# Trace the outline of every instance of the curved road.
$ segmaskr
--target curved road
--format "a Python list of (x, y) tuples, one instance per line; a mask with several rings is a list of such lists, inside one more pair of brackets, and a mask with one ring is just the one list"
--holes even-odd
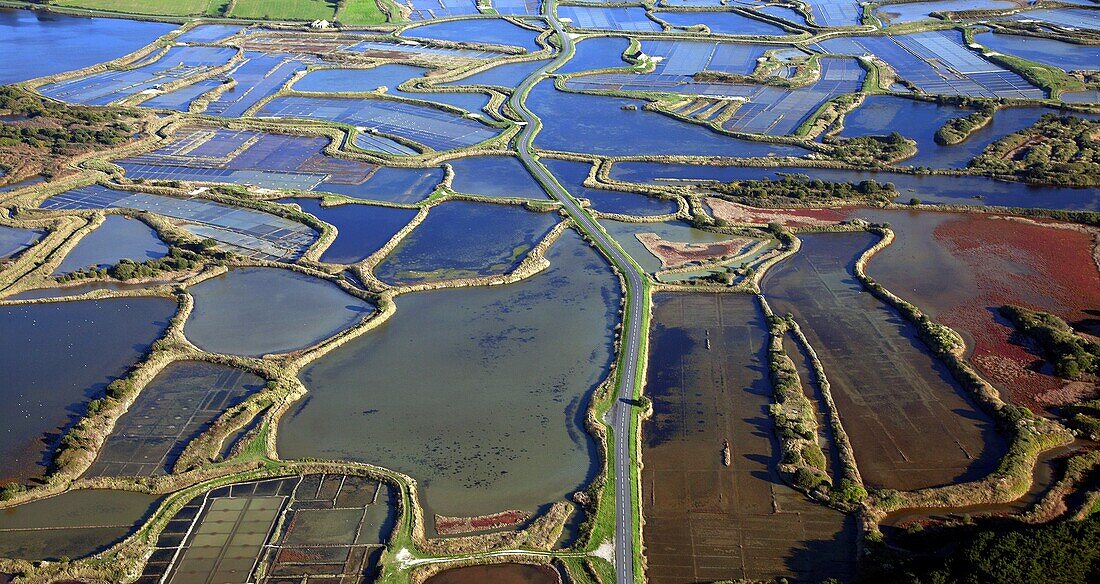
[(517, 136), (517, 149), (520, 159), (551, 195), (561, 203), (575, 222), (603, 251), (615, 267), (625, 276), (627, 302), (623, 329), (616, 401), (611, 410), (614, 435), (615, 497), (615, 527), (614, 548), (616, 577), (618, 584), (634, 584), (633, 515), (631, 469), (634, 451), (630, 431), (634, 393), (640, 355), (640, 341), (645, 305), (643, 277), (620, 247), (613, 241), (561, 186), (549, 171), (531, 154), (531, 145), (541, 122), (526, 106), (525, 99), (530, 89), (546, 75), (548, 71), (563, 64), (572, 53), (573, 40), (564, 31), (554, 12), (554, 2), (544, 2), (544, 16), (554, 29), (562, 44), (558, 56), (549, 63), (531, 74), (514, 91), (509, 102), (527, 124)]

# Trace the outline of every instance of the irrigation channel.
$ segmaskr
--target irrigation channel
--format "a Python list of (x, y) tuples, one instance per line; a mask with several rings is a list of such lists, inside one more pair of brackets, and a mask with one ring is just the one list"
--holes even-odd
[(543, 14), (560, 41), (559, 53), (554, 59), (525, 78), (512, 95), (509, 102), (527, 124), (517, 136), (517, 151), (524, 164), (549, 193), (560, 202), (580, 229), (591, 238), (624, 278), (627, 304), (625, 309), (617, 374), (617, 398), (609, 412), (613, 428), (615, 508), (614, 550), (616, 581), (621, 584), (633, 584), (635, 556), (634, 543), (635, 524), (634, 487), (636, 420), (633, 406), (638, 384), (638, 363), (642, 352), (641, 341), (648, 300), (648, 296), (641, 270), (597, 223), (567, 192), (556, 180), (546, 167), (531, 154), (531, 146), (542, 122), (526, 107), (525, 100), (528, 93), (548, 72), (567, 62), (573, 53), (573, 40), (564, 31), (555, 14), (555, 1), (543, 3)]

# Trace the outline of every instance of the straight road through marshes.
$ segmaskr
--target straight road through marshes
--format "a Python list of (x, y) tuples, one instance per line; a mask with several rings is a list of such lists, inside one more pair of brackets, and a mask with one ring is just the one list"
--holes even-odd
[(556, 2), (545, 2), (544, 15), (562, 44), (557, 57), (527, 77), (512, 94), (509, 102), (526, 123), (517, 137), (517, 152), (523, 163), (552, 196), (560, 202), (581, 230), (592, 239), (624, 277), (627, 302), (622, 331), (616, 400), (612, 407), (611, 416), (614, 436), (615, 510), (614, 560), (617, 584), (631, 584), (635, 583), (634, 564), (636, 551), (633, 547), (634, 514), (632, 469), (634, 464), (633, 405), (638, 379), (641, 338), (647, 301), (643, 277), (631, 260), (561, 186), (547, 169), (531, 153), (531, 146), (542, 122), (524, 105), (526, 96), (533, 86), (545, 76), (548, 71), (562, 65), (573, 53), (573, 39), (564, 32), (554, 12)]

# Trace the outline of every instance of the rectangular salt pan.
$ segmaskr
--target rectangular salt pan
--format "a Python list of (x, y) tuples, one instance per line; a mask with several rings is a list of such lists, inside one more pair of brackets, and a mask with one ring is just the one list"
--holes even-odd
[(153, 194), (112, 190), (100, 185), (90, 185), (55, 195), (44, 202), (41, 208), (53, 210), (127, 208), (150, 212), (184, 221), (187, 229), (199, 236), (212, 238), (237, 253), (258, 259), (277, 260), (291, 260), (299, 258), (317, 238), (317, 234), (306, 225), (267, 213), (238, 208), (198, 198), (182, 199)]

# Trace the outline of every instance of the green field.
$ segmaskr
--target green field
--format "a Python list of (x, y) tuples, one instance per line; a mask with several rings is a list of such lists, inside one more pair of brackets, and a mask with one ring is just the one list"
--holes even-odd
[(59, 6), (84, 8), (88, 9), (126, 13), (173, 16), (208, 15), (219, 16), (228, 0), (173, 0), (169, 2), (162, 0), (55, 0), (53, 4)]
[(386, 22), (386, 15), (379, 9), (378, 0), (346, 0), (343, 7), (338, 10), (336, 14), (336, 20), (343, 24), (355, 25), (356, 24), (377, 24)]
[(310, 21), (322, 19), (333, 21), (336, 5), (336, 0), (236, 0), (228, 16), (240, 18), (276, 20), (287, 20)]

